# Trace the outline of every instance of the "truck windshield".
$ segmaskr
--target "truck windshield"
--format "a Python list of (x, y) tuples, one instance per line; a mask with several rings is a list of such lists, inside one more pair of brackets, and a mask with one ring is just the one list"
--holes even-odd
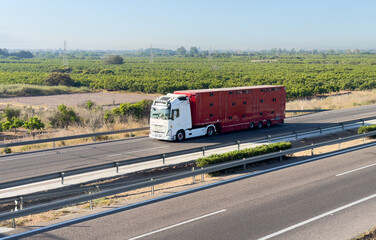
[(151, 118), (168, 119), (170, 118), (170, 109), (168, 108), (158, 108), (152, 107), (151, 110)]

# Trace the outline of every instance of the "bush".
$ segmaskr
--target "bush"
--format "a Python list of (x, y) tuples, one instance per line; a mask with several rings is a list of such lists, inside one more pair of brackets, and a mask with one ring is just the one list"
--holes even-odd
[(20, 116), (20, 111), (21, 113), (20, 109), (17, 109), (11, 108), (8, 106), (3, 110), (2, 117), (9, 121), (10, 120), (14, 117), (17, 118)]
[(65, 73), (53, 72), (55, 73), (51, 73), (44, 81), (45, 85), (52, 86), (62, 85), (65, 86), (74, 86), (75, 83), (71, 78), (69, 74)]
[(39, 130), (45, 128), (45, 124), (37, 117), (32, 117), (28, 120), (30, 121), (25, 121), (23, 126), (24, 128), (29, 130), (29, 131), (31, 134), (34, 129)]
[[(376, 131), (376, 125), (371, 125), (367, 126), (363, 126), (359, 127), (358, 131), (358, 135), (359, 134), (367, 133), (372, 131)], [(370, 138), (376, 138), (376, 134), (375, 136), (371, 136)]]
[(109, 56), (104, 59), (104, 63), (107, 64), (123, 64), (124, 60), (123, 58), (117, 55), (111, 55), (113, 56)]
[(89, 100), (87, 100), (85, 105), (85, 109), (86, 108), (90, 110), (96, 105), (93, 101)]
[(214, 154), (207, 157), (200, 158), (196, 160), (196, 166), (199, 167), (203, 167), (219, 163), (247, 158), (260, 155), (274, 152), (286, 149), (290, 149), (292, 145), (291, 144), (290, 142), (280, 142), (271, 144), (267, 145), (264, 145), (258, 146), (254, 148), (249, 148), (238, 151), (237, 150), (221, 154)]
[[(112, 109), (112, 114), (116, 116), (133, 116), (139, 119), (142, 118), (146, 117), (150, 115), (150, 109), (153, 101), (145, 99), (141, 101), (136, 103), (130, 104), (132, 103), (127, 103), (119, 104), (121, 105), (117, 108)], [(107, 118), (109, 117), (108, 115)]]
[(55, 127), (55, 128), (59, 127), (66, 128), (74, 123), (78, 123), (81, 121), (80, 120), (79, 116), (75, 113), (73, 109), (68, 107), (63, 104), (58, 106), (58, 110), (54, 113), (54, 115), (49, 118), (49, 119), (51, 126)]
[(5, 149), (4, 147), (4, 152), (5, 154), (9, 154), (13, 152), (12, 151), (11, 148), (7, 147)]

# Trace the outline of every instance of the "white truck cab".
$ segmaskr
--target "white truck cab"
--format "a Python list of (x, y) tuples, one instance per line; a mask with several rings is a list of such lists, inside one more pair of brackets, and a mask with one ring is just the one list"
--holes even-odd
[[(150, 133), (149, 137), (164, 140), (178, 140), (180, 141), (186, 138), (196, 137), (205, 135), (207, 132), (208, 126), (200, 128), (192, 129), (192, 122), (190, 104), (188, 97), (186, 95), (174, 94), (169, 94), (159, 97), (154, 101), (151, 107), (150, 120)], [(209, 129), (212, 130), (214, 135), (214, 128)]]

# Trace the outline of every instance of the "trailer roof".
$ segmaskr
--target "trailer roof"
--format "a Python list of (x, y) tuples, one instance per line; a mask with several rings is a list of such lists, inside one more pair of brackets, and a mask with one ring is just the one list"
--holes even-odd
[(246, 90), (253, 89), (272, 88), (283, 87), (285, 86), (277, 85), (260, 85), (256, 86), (244, 86), (240, 87), (222, 88), (206, 89), (188, 90), (181, 90), (173, 91), (176, 93), (195, 93), (212, 92), (227, 91)]

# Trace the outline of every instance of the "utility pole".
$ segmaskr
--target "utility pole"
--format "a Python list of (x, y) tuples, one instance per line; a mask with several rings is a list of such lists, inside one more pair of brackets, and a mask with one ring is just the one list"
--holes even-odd
[(154, 61), (152, 49), (152, 45), (151, 43), (150, 52), (149, 62), (150, 64), (154, 63)]
[(64, 45), (63, 60), (63, 65), (67, 67), (68, 65), (68, 60), (66, 54), (66, 42), (64, 39)]

